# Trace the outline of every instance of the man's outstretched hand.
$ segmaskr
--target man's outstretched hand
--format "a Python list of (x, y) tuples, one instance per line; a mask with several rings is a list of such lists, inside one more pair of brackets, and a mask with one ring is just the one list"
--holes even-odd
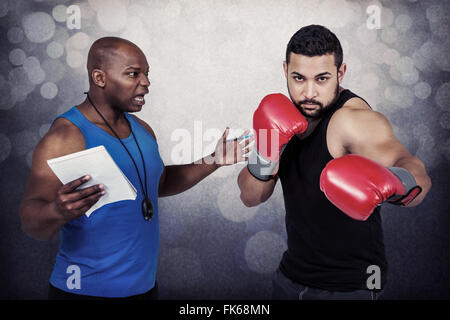
[(226, 140), (229, 133), (229, 127), (227, 127), (221, 138), (219, 140), (217, 144), (213, 155), (214, 157), (214, 161), (217, 165), (222, 166), (230, 165), (249, 160), (248, 159), (248, 154), (250, 150), (249, 144), (254, 140), (253, 136), (248, 138), (243, 138), (248, 135), (249, 135), (250, 131), (246, 129), (242, 135), (232, 140)]

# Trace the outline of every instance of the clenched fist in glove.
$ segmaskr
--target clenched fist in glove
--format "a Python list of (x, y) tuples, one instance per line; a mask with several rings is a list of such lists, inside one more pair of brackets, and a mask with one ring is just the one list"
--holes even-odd
[(386, 168), (371, 160), (355, 154), (352, 154), (331, 160), (325, 167), (322, 172), (320, 178), (320, 188), (331, 202), (342, 211), (352, 218), (358, 220), (367, 220), (376, 207), (386, 201), (394, 204), (405, 205), (409, 203), (422, 191), (421, 187), (417, 185), (413, 176), (406, 169), (398, 167), (392, 167)]
[(250, 155), (248, 167), (249, 172), (256, 178), (263, 181), (267, 181), (276, 174), (277, 169), (280, 156), (284, 147), (294, 135), (302, 133), (306, 131), (308, 125), (307, 121), (291, 101), (291, 100), (282, 94), (270, 94), (263, 98), (253, 116), (253, 127), (255, 131), (256, 143), (256, 147)]

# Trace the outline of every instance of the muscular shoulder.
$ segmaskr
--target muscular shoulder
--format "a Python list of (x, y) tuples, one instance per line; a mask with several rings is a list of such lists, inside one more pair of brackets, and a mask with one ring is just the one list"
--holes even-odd
[(130, 115), (135, 118), (148, 132), (152, 135), (155, 140), (157, 140), (155, 134), (153, 130), (150, 126), (149, 124), (148, 124), (144, 121), (136, 116), (132, 114)]
[(58, 118), (54, 123), (47, 134), (41, 140), (35, 150), (35, 154), (48, 158), (56, 157), (80, 151), (85, 149), (85, 142), (84, 137), (80, 130), (71, 122), (64, 118)]
[(47, 160), (80, 151), (85, 149), (85, 144), (84, 137), (78, 128), (69, 121), (63, 118), (59, 118), (54, 123), (47, 134), (40, 140), (33, 153), (31, 172), (27, 184), (25, 198), (31, 198), (35, 197), (49, 201), (53, 201), (57, 188), (62, 184), (47, 165)]
[(344, 110), (349, 110), (347, 109), (356, 110), (372, 110), (370, 106), (362, 99), (358, 97), (353, 97), (345, 102), (343, 106), (337, 111)]
[(342, 108), (335, 113), (330, 121), (336, 128), (340, 133), (342, 131), (350, 133), (353, 132), (356, 134), (360, 133), (369, 132), (372, 130), (380, 129), (380, 125), (382, 127), (390, 126), (388, 119), (382, 114), (378, 112), (371, 109), (359, 108), (350, 108)]
[(339, 144), (348, 151), (351, 151), (352, 147), (367, 144), (377, 144), (392, 138), (393, 134), (392, 128), (387, 118), (382, 114), (373, 110), (362, 100), (358, 98), (354, 98), (352, 103), (345, 105), (334, 114), (330, 120), (329, 127), (329, 133), (335, 143)]

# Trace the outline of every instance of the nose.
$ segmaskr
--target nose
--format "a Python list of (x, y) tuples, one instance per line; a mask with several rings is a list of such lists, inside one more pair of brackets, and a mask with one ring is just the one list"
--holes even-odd
[(140, 83), (142, 86), (149, 87), (151, 83), (148, 77), (148, 75), (147, 77), (144, 73), (143, 76), (142, 75)]
[(308, 100), (314, 99), (317, 95), (316, 88), (315, 90), (315, 85), (313, 81), (308, 81), (306, 84), (306, 86), (304, 92), (305, 99)]

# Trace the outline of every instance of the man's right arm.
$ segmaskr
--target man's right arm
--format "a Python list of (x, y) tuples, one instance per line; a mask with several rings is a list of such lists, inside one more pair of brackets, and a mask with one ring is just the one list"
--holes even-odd
[(271, 179), (267, 181), (262, 181), (257, 179), (248, 171), (248, 167), (246, 165), (241, 171), (238, 177), (238, 185), (241, 191), (240, 197), (245, 206), (250, 207), (256, 206), (264, 202), (269, 199), (272, 194), (276, 184), (277, 178)]
[(47, 160), (83, 150), (85, 149), (84, 137), (78, 128), (65, 119), (58, 119), (34, 150), (30, 176), (27, 182), (24, 198), (21, 203), (19, 209), (23, 231), (32, 237), (41, 240), (49, 240), (69, 221), (82, 216), (78, 209), (84, 210), (87, 205), (92, 206), (91, 202), (98, 199), (98, 185), (74, 192), (76, 188), (90, 179), (82, 177), (67, 184), (63, 185), (47, 164)]
[(238, 177), (238, 185), (241, 191), (241, 201), (248, 207), (255, 206), (265, 201), (272, 195), (276, 182), (276, 175), (278, 171), (280, 158), (285, 146), (294, 135), (304, 133), (307, 129), (308, 125), (307, 121), (296, 107), (291, 100), (282, 94), (269, 94), (263, 98), (253, 116), (253, 128), (255, 132), (256, 141), (254, 148), (249, 157), (249, 163), (240, 173)]

